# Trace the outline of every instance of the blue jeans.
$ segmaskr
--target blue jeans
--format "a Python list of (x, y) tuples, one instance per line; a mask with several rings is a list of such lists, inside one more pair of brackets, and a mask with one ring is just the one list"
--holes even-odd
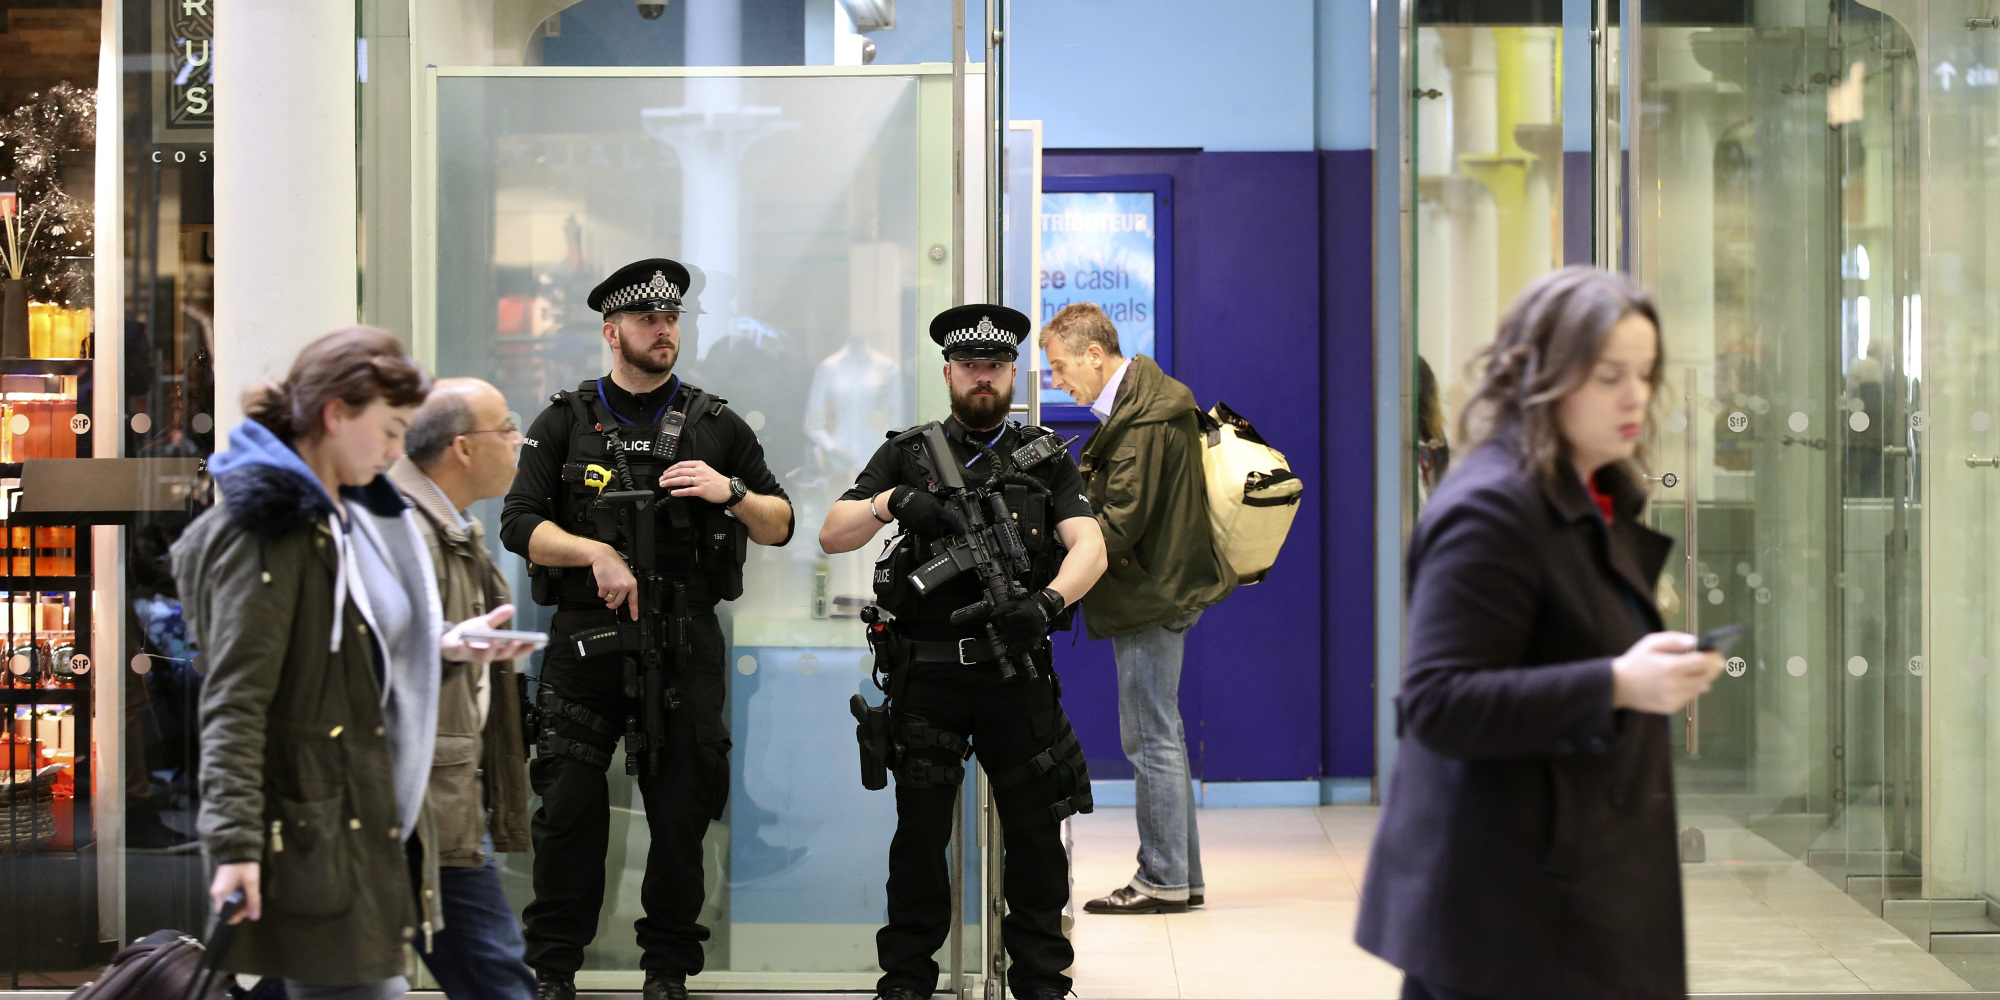
[(1140, 843), (1137, 872), (1131, 886), (1157, 898), (1177, 901), (1204, 890), (1189, 763), (1178, 699), (1186, 633), (1202, 616), (1197, 612), (1164, 625), (1112, 638), (1117, 669), (1120, 732), (1123, 751), (1134, 767), (1136, 809)]
[(524, 961), (525, 945), (519, 923), (507, 902), (496, 864), (490, 855), (482, 867), (443, 867), (439, 869), (445, 928), (434, 935), (432, 951), (419, 953), (449, 1000), (532, 1000), (536, 991), (535, 976)]

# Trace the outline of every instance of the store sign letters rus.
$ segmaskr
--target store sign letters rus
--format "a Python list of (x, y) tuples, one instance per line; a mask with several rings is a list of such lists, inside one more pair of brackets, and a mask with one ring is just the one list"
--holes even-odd
[(160, 0), (165, 6), (167, 30), (165, 36), (170, 74), (167, 81), (166, 128), (212, 130), (214, 123), (214, 89), (212, 84), (214, 0)]

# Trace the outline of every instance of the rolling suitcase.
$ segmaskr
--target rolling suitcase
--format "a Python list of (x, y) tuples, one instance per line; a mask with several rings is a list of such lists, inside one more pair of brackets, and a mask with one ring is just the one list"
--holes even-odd
[(234, 939), (235, 927), (228, 922), (245, 902), (240, 892), (231, 895), (211, 918), (204, 942), (169, 928), (148, 934), (117, 953), (99, 978), (74, 992), (70, 1000), (239, 1000), (233, 977), (221, 972), (219, 966)]

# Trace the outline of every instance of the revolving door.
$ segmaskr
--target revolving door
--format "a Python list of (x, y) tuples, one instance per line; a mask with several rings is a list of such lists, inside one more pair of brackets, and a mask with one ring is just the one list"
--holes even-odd
[(1648, 442), (1653, 524), (1681, 542), (1659, 589), (1669, 627), (1750, 626), (1713, 690), (1674, 722), (1692, 989), (1696, 992), (1952, 992), (2000, 987), (2000, 817), (1991, 817), (1988, 761), (2000, 762), (2000, 681), (1989, 682), (2000, 614), (1991, 521), (2000, 511), (2000, 349), (2000, 22), (1976, 3), (1708, 3), (1648, 0), (1528, 4), (1420, 3), (1411, 32), (1415, 363), (1410, 495), (1420, 502), (1459, 446), (1448, 424), (1476, 382), (1469, 367), (1508, 302), (1533, 277), (1569, 262), (1623, 269), (1657, 299), (1663, 321), (1665, 382)]

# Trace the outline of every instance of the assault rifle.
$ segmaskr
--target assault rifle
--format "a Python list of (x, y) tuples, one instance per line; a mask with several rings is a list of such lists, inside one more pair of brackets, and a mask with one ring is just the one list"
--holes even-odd
[(624, 608), (618, 609), (615, 624), (577, 634), (578, 652), (585, 657), (614, 652), (624, 652), (624, 692), (629, 702), (625, 723), (626, 773), (640, 774), (640, 753), (644, 753), (646, 774), (659, 772), (661, 750), (667, 745), (666, 711), (679, 707), (678, 692), (670, 684), (669, 642), (684, 663), (689, 648), (686, 585), (668, 582), (657, 567), (656, 524), (659, 511), (657, 494), (649, 490), (606, 491), (592, 501), (592, 517), (598, 520), (598, 537), (617, 537), (619, 550), (637, 582), (630, 599), (638, 607), (638, 620), (633, 622)]
[(1002, 679), (1010, 679), (1023, 669), (1031, 679), (1039, 675), (1027, 650), (1012, 650), (1000, 636), (992, 620), (1000, 605), (1029, 596), (1020, 580), (1032, 570), (1032, 560), (1000, 489), (968, 486), (940, 424), (933, 423), (924, 433), (923, 442), (936, 482), (944, 488), (943, 503), (960, 533), (941, 544), (942, 550), (909, 576), (918, 593), (925, 596), (969, 570), (977, 574), (984, 592), (979, 601), (951, 613), (950, 620), (956, 626), (983, 624), (988, 641), (997, 658)]

